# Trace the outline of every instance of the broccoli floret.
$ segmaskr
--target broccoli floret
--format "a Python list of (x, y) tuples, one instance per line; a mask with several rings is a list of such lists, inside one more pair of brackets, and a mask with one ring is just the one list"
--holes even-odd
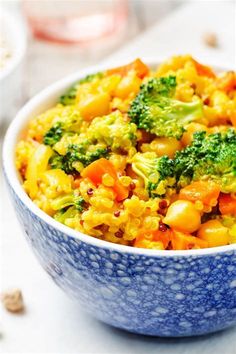
[(191, 122), (197, 120), (202, 117), (202, 104), (200, 100), (188, 103), (177, 100), (173, 98), (176, 86), (176, 76), (170, 76), (168, 77), (154, 78), (150, 79), (147, 83), (142, 85), (139, 93), (131, 104), (128, 114), (132, 122), (136, 123), (139, 128), (161, 137), (174, 137), (178, 139), (182, 137), (186, 125)]
[(52, 126), (44, 136), (43, 141), (44, 144), (47, 145), (53, 146), (54, 144), (60, 140), (64, 132), (64, 129), (62, 128), (62, 124), (61, 122), (57, 122), (54, 126)]
[(51, 205), (54, 210), (63, 210), (65, 211), (67, 207), (74, 206), (77, 211), (82, 212), (85, 208), (86, 203), (85, 202), (84, 198), (82, 198), (75, 190), (74, 193), (67, 194), (56, 198), (51, 202)]
[(61, 112), (62, 113), (58, 115), (57, 120), (46, 133), (43, 138), (43, 143), (46, 145), (54, 146), (61, 139), (65, 132), (69, 134), (74, 133), (79, 133), (83, 124), (83, 120), (79, 112), (76, 108), (75, 106), (71, 106), (67, 107), (62, 107)]
[(54, 219), (63, 224), (65, 224), (66, 219), (70, 218), (74, 218), (78, 213), (78, 212), (73, 205), (72, 207), (70, 207), (58, 210), (53, 217)]
[(134, 123), (130, 123), (120, 112), (116, 111), (106, 116), (94, 118), (88, 129), (88, 134), (91, 139), (93, 143), (97, 143), (104, 144), (109, 147), (110, 150), (114, 152), (128, 152), (131, 147), (136, 145), (137, 137), (137, 127)]
[(78, 212), (83, 212), (83, 211), (85, 208), (85, 201), (83, 197), (79, 196), (76, 198), (75, 199), (75, 206), (76, 210), (80, 211)]
[(157, 158), (155, 153), (146, 153), (139, 153), (135, 154), (132, 160), (132, 168), (134, 172), (138, 175), (144, 179), (145, 187), (149, 193), (149, 197), (155, 197), (163, 195), (167, 192), (167, 189), (173, 187), (175, 183), (174, 172), (174, 165), (173, 160), (166, 156), (158, 157)]
[(91, 82), (95, 79), (98, 79), (103, 77), (103, 73), (97, 73), (95, 74), (91, 74), (82, 79), (77, 82), (65, 92), (65, 94), (60, 97), (59, 102), (64, 105), (70, 105), (75, 103), (77, 94), (78, 86), (85, 83)]
[(87, 151), (84, 144), (74, 144), (69, 146), (65, 155), (61, 155), (57, 154), (57, 153), (50, 158), (49, 162), (52, 169), (58, 168), (64, 170), (68, 174), (75, 174), (82, 171), (81, 170), (85, 167), (92, 163), (94, 161), (103, 157), (107, 158), (108, 154), (108, 150), (105, 148), (98, 148), (93, 151)]
[(65, 93), (65, 94), (60, 97), (59, 102), (64, 105), (70, 105), (75, 103), (78, 86), (78, 83), (76, 83), (76, 84), (68, 89)]
[(64, 224), (67, 218), (74, 218), (79, 213), (77, 212), (81, 213), (87, 208), (86, 203), (84, 199), (75, 191), (72, 193), (58, 197), (51, 202), (51, 206), (56, 212), (54, 216), (52, 217), (58, 221)]
[(222, 192), (227, 193), (236, 192), (236, 133), (234, 129), (230, 129), (226, 132), (207, 135), (205, 131), (194, 133), (194, 139), (191, 145), (180, 151), (176, 152), (174, 159), (171, 159), (165, 156), (161, 157), (156, 157), (155, 153), (146, 153), (142, 154), (138, 153), (133, 157), (132, 163), (132, 167), (135, 172), (144, 179), (146, 188), (149, 192), (149, 195), (153, 197), (165, 194), (168, 188), (175, 187), (181, 188), (189, 184), (193, 180), (212, 180), (219, 184)]
[(236, 133), (234, 129), (230, 129), (226, 132), (218, 133), (207, 135), (205, 131), (198, 132), (194, 134), (194, 139), (191, 145), (180, 151), (176, 152), (174, 160), (175, 168), (175, 174), (178, 181), (178, 185), (182, 186), (188, 183), (192, 180), (210, 179), (218, 183), (221, 187), (221, 191), (227, 193), (232, 192), (236, 192)]
[(96, 79), (100, 79), (104, 77), (104, 73), (102, 72), (98, 72), (94, 74), (90, 74), (86, 76), (82, 79), (80, 79), (78, 83), (80, 84), (87, 83), (91, 82)]

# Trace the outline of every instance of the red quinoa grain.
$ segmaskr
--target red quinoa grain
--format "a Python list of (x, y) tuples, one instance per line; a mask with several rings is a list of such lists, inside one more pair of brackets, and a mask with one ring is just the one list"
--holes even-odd
[(165, 224), (161, 222), (159, 225), (159, 230), (162, 232), (166, 232), (168, 228)]
[(87, 191), (87, 193), (89, 196), (93, 195), (93, 189), (91, 188), (90, 187)]
[(116, 237), (118, 238), (122, 238), (124, 233), (123, 231), (119, 229), (115, 234)]
[(164, 199), (159, 202), (159, 207), (160, 209), (164, 209), (167, 208), (168, 205), (166, 199), (165, 201)]
[(114, 211), (114, 215), (115, 217), (119, 217), (120, 215), (120, 211), (118, 210), (116, 211)]
[(129, 187), (130, 187), (131, 190), (133, 190), (137, 187), (136, 186), (134, 182), (131, 182)]

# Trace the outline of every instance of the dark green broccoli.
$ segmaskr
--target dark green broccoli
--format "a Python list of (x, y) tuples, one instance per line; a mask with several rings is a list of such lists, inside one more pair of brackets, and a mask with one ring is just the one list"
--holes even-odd
[(85, 208), (86, 203), (85, 202), (84, 198), (80, 196), (78, 196), (74, 198), (74, 203), (76, 210), (80, 211), (78, 212), (83, 212), (83, 211)]
[(64, 132), (64, 129), (62, 128), (62, 124), (61, 122), (57, 122), (56, 124), (52, 126), (44, 136), (43, 141), (44, 144), (47, 145), (53, 146), (54, 144), (60, 140)]
[(167, 192), (167, 189), (173, 187), (175, 183), (174, 172), (174, 165), (173, 160), (165, 156), (160, 157), (156, 157), (155, 153), (138, 153), (133, 156), (132, 162), (132, 168), (134, 172), (138, 175), (144, 179), (145, 187), (148, 191), (151, 197), (155, 197), (163, 195)]
[(165, 156), (159, 158), (155, 156), (155, 153), (146, 153), (142, 154), (138, 153), (133, 157), (132, 163), (132, 167), (135, 172), (144, 179), (146, 188), (149, 192), (150, 196), (154, 197), (158, 195), (164, 195), (169, 187), (175, 187), (180, 188), (185, 186), (193, 180), (212, 180), (219, 184), (222, 192), (227, 193), (236, 192), (236, 133), (234, 129), (230, 129), (226, 132), (207, 135), (204, 131), (198, 132), (194, 134), (194, 139), (191, 145), (180, 151), (176, 152), (174, 159), (171, 159)]
[(59, 102), (64, 105), (70, 105), (75, 103), (76, 96), (78, 87), (78, 83), (75, 84), (75, 85), (71, 87), (60, 97)]
[(198, 132), (194, 134), (194, 139), (191, 145), (180, 151), (176, 152), (174, 160), (175, 170), (175, 175), (179, 186), (183, 186), (192, 180), (209, 179), (216, 181), (221, 187), (221, 191), (227, 193), (232, 192), (236, 192), (236, 133), (234, 129), (230, 129), (226, 132), (220, 133), (216, 133), (208, 135), (204, 131)]
[(168, 77), (154, 78), (150, 79), (147, 83), (142, 85), (140, 91), (131, 104), (128, 114), (131, 119), (139, 128), (161, 137), (174, 137), (178, 139), (182, 137), (186, 125), (191, 122), (197, 120), (202, 117), (202, 104), (200, 100), (188, 103), (177, 100), (173, 98), (176, 86), (176, 76), (170, 76)]
[(80, 114), (78, 110), (74, 107), (72, 106), (68, 106), (66, 107), (58, 108), (59, 112), (57, 112), (57, 120), (46, 133), (43, 138), (43, 143), (46, 145), (54, 146), (61, 139), (64, 134), (65, 133), (69, 134), (74, 133), (79, 133), (81, 129), (81, 127), (83, 123), (83, 119)]
[(60, 97), (59, 102), (64, 105), (70, 105), (75, 103), (78, 87), (80, 85), (84, 83), (91, 82), (95, 79), (104, 77), (103, 76), (103, 73), (100, 73), (99, 71), (99, 73), (87, 75), (86, 77), (82, 79), (77, 82), (71, 87)]
[(104, 148), (98, 148), (93, 151), (87, 151), (87, 142), (84, 144), (75, 144), (69, 145), (67, 151), (65, 155), (61, 155), (57, 154), (57, 153), (50, 158), (49, 162), (52, 169), (58, 168), (64, 170), (68, 174), (72, 174), (76, 173), (81, 172), (82, 169), (90, 164), (94, 161), (102, 157), (108, 157), (108, 149)]

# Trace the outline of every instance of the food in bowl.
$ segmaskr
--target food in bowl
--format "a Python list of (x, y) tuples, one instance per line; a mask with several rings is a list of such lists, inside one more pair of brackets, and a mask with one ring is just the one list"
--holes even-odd
[(80, 232), (106, 241), (136, 247), (163, 250), (184, 250), (223, 246), (236, 242), (236, 115), (236, 72), (225, 72), (217, 75), (211, 68), (201, 64), (188, 55), (171, 58), (152, 70), (138, 58), (130, 64), (90, 75), (79, 81), (59, 98), (57, 105), (35, 117), (30, 122), (16, 149), (16, 165), (22, 177), (24, 189), (37, 206), (56, 220)]

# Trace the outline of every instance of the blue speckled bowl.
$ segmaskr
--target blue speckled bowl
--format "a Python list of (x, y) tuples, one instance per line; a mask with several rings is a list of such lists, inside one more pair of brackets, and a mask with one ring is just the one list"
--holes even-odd
[(149, 335), (174, 337), (198, 335), (217, 331), (236, 324), (236, 245), (222, 247), (211, 249), (183, 251), (162, 251), (133, 248), (113, 244), (84, 235), (58, 223), (43, 212), (31, 201), (22, 188), (20, 180), (14, 165), (14, 153), (15, 145), (30, 118), (46, 109), (54, 104), (58, 96), (75, 81), (87, 74), (104, 69), (103, 67), (96, 67), (73, 75), (55, 84), (42, 92), (29, 102), (19, 113), (9, 128), (5, 139), (3, 151), (3, 159), (5, 174), (17, 215), (24, 230), (28, 241), (33, 251), (43, 267), (60, 287), (67, 293), (75, 298), (91, 313), (99, 319), (116, 327), (137, 333)]

